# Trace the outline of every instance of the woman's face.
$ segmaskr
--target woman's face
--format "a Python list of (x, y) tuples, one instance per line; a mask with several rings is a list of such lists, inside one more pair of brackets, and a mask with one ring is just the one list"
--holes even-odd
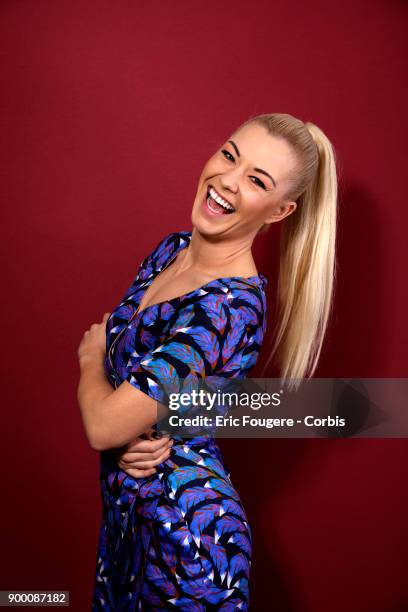
[[(263, 225), (279, 221), (294, 211), (297, 203), (282, 200), (288, 187), (288, 176), (295, 163), (292, 151), (285, 140), (271, 136), (263, 126), (252, 124), (238, 129), (215, 153), (206, 163), (201, 174), (191, 216), (193, 226), (204, 234), (233, 233), (240, 236), (254, 237)], [(219, 206), (212, 196), (222, 198), (229, 210)]]

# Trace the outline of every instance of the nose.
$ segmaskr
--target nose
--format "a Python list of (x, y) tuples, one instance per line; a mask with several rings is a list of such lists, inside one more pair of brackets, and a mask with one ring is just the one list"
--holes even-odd
[(232, 192), (233, 193), (237, 193), (238, 187), (238, 176), (234, 169), (233, 171), (221, 175), (220, 180), (221, 184), (223, 188)]

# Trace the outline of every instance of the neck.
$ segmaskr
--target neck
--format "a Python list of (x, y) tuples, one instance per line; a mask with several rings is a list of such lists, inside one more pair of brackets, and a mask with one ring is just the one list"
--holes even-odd
[(254, 276), (258, 274), (251, 250), (252, 242), (248, 237), (237, 238), (232, 241), (212, 241), (208, 239), (193, 228), (189, 246), (180, 253), (178, 258), (180, 261), (178, 268), (179, 275), (184, 272), (193, 270), (198, 274), (212, 278), (216, 276), (241, 276), (245, 277)]

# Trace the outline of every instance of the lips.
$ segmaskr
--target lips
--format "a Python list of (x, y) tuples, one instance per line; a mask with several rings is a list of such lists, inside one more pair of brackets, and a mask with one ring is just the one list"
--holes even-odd
[(212, 210), (209, 205), (209, 199), (206, 194), (202, 200), (202, 206), (204, 211), (206, 215), (215, 216), (223, 216), (224, 214), (223, 212), (219, 211)]
[[(215, 189), (212, 185), (208, 185), (206, 196), (206, 202), (209, 209), (215, 214), (233, 214), (235, 211), (235, 207)], [(220, 199), (222, 203), (216, 201)]]

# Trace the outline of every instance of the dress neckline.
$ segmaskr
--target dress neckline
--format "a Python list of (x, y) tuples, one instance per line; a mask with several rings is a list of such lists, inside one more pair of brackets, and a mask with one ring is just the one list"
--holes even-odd
[(207, 286), (224, 281), (236, 280), (242, 282), (253, 281), (257, 284), (261, 284), (264, 288), (268, 282), (265, 276), (261, 273), (248, 277), (237, 276), (221, 277), (211, 280), (187, 293), (146, 306), (143, 310), (139, 310), (140, 303), (147, 290), (155, 279), (171, 265), (181, 251), (188, 247), (191, 241), (192, 232), (188, 231), (183, 231), (178, 233), (180, 237), (182, 237), (184, 241), (176, 250), (170, 260), (159, 270), (154, 272), (140, 299), (138, 307), (133, 316), (132, 319), (137, 315), (141, 315), (145, 311), (154, 307), (158, 307), (164, 304), (172, 304), (200, 291), (204, 291)]

